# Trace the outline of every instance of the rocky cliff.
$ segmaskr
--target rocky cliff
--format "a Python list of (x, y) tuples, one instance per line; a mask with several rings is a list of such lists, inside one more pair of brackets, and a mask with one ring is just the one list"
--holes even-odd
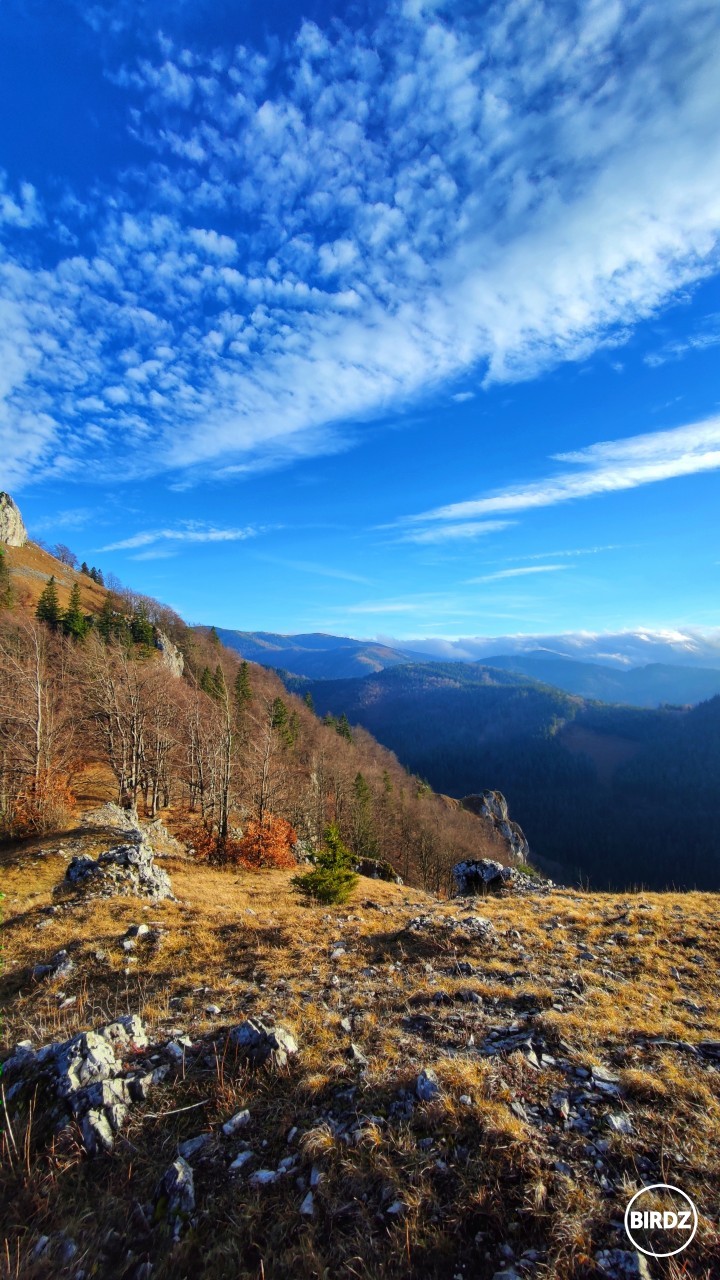
[(10, 496), (5, 491), (0, 491), (0, 543), (13, 547), (22, 547), (28, 542), (28, 535), (18, 507)]
[(462, 801), (463, 807), (490, 820), (496, 831), (506, 843), (508, 856), (514, 863), (527, 863), (531, 857), (528, 842), (520, 826), (509, 818), (508, 806), (505, 797), (498, 791), (485, 790), (481, 795), (466, 796)]

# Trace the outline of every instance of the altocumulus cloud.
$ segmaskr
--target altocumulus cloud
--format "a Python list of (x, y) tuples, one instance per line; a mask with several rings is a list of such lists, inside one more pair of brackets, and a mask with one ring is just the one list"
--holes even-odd
[(100, 475), (114, 476), (121, 453), (125, 476), (202, 466), (214, 475), (340, 447), (344, 425), (396, 407), (465, 370), (488, 382), (526, 378), (559, 361), (582, 358), (655, 310), (716, 265), (720, 212), (720, 9), (704, 0), (570, 0), (564, 5), (472, 5), (394, 0), (377, 19), (349, 28), (338, 22), (326, 31), (308, 21), (273, 51), (235, 47), (208, 52), (159, 39), (156, 55), (109, 68), (127, 100), (127, 127), (148, 153), (146, 166), (118, 171), (116, 183), (61, 200), (24, 182), (0, 184), (0, 231), (6, 247), (0, 262), (0, 452), (8, 485), (40, 475), (70, 476), (80, 460)]

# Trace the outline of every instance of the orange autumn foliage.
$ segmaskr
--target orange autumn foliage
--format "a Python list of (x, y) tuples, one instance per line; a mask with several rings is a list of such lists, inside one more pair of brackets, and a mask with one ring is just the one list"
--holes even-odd
[(40, 834), (65, 827), (74, 811), (76, 802), (65, 778), (50, 771), (41, 771), (37, 778), (33, 776), (25, 780), (14, 801), (12, 812), (12, 826), (16, 835)]
[(292, 867), (297, 863), (292, 851), (297, 839), (296, 833), (289, 822), (283, 818), (267, 815), (262, 823), (257, 820), (249, 821), (242, 839), (227, 843), (233, 847), (227, 850), (228, 859), (248, 869)]
[(283, 818), (267, 815), (263, 821), (249, 820), (241, 839), (229, 837), (221, 844), (216, 832), (197, 821), (189, 821), (176, 833), (196, 859), (218, 864), (230, 864), (250, 870), (293, 867), (297, 864), (292, 850), (298, 838), (291, 824)]

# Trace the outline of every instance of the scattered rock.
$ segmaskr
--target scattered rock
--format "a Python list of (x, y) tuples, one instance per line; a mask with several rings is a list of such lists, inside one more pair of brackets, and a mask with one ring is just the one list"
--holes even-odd
[(353, 868), (356, 873), (364, 877), (390, 882), (402, 885), (403, 881), (390, 862), (381, 859), (361, 858), (354, 863)]
[(256, 1171), (250, 1175), (249, 1181), (251, 1185), (258, 1187), (270, 1185), (276, 1181), (278, 1176), (275, 1170), (262, 1169)]
[(436, 1074), (432, 1069), (423, 1069), (417, 1078), (415, 1086), (415, 1092), (418, 1099), (423, 1102), (433, 1101), (440, 1096), (441, 1090)]
[(346, 1052), (346, 1056), (352, 1064), (362, 1067), (368, 1066), (368, 1058), (356, 1043), (352, 1042)]
[(250, 1124), (251, 1118), (250, 1111), (246, 1109), (236, 1112), (228, 1121), (223, 1124), (222, 1129), (223, 1133), (227, 1136), (231, 1136), (245, 1128)]
[(47, 964), (36, 965), (33, 969), (33, 978), (38, 980), (47, 978), (56, 979), (64, 979), (70, 976), (75, 967), (74, 962), (65, 949), (57, 952)]
[(178, 1154), (187, 1161), (191, 1161), (196, 1156), (202, 1153), (212, 1141), (212, 1133), (206, 1132), (195, 1136), (182, 1142), (178, 1145)]
[(298, 1052), (298, 1045), (291, 1033), (281, 1026), (268, 1026), (258, 1020), (249, 1019), (230, 1031), (230, 1043), (255, 1066), (266, 1066), (282, 1067), (286, 1065), (289, 1058)]
[(618, 1249), (607, 1249), (596, 1253), (595, 1260), (600, 1271), (613, 1280), (652, 1280), (647, 1260), (642, 1254), (636, 1251), (629, 1251)]
[(176, 1241), (190, 1223), (190, 1219), (195, 1210), (194, 1176), (191, 1166), (182, 1156), (178, 1156), (163, 1177), (156, 1200), (156, 1218), (166, 1216), (173, 1226), (173, 1236)]
[(254, 1154), (250, 1149), (242, 1151), (238, 1154), (229, 1166), (229, 1170), (232, 1172), (236, 1172), (240, 1170), (254, 1158)]
[(603, 1118), (605, 1127), (613, 1133), (623, 1135), (632, 1135), (634, 1132), (634, 1128), (629, 1118), (625, 1115), (621, 1113), (616, 1114), (608, 1113)]
[(308, 1191), (300, 1206), (299, 1211), (302, 1216), (311, 1217), (314, 1215), (315, 1209), (313, 1191)]

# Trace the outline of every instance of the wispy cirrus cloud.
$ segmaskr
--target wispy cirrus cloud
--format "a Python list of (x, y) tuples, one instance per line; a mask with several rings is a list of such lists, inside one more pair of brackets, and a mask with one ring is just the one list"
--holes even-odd
[(372, 580), (364, 576), (346, 570), (312, 561), (299, 560), (263, 555), (261, 559), (285, 567), (294, 571), (317, 575), (322, 577), (365, 585), (372, 585)]
[(572, 548), (526, 554), (522, 556), (506, 557), (510, 560), (542, 560), (558, 558), (575, 558), (590, 555), (595, 555), (611, 551), (622, 550), (623, 546), (619, 544), (606, 544), (584, 548)]
[(556, 461), (574, 464), (576, 469), (556, 472), (545, 479), (523, 485), (511, 486), (490, 494), (441, 506), (408, 519), (412, 522), (454, 521), (465, 519), (478, 519), (502, 513), (518, 513), (600, 495), (632, 489), (640, 486), (720, 468), (720, 415), (693, 424), (613, 441), (600, 442), (579, 450), (555, 455)]
[(511, 527), (516, 522), (505, 520), (489, 520), (481, 522), (467, 522), (434, 527), (422, 530), (410, 530), (401, 535), (398, 541), (423, 545), (447, 543), (451, 542), (473, 540)]
[(715, 313), (705, 317), (702, 326), (682, 339), (672, 341), (665, 344), (658, 350), (649, 354), (645, 358), (645, 363), (654, 368), (670, 362), (682, 359), (688, 352), (697, 351), (704, 351), (720, 345), (720, 314)]
[(337, 448), (347, 429), (472, 370), (479, 383), (510, 382), (624, 339), (634, 325), (717, 267), (720, 226), (720, 11), (705, 0), (670, 6), (663, 0), (576, 0), (560, 7), (494, 3), (474, 9), (454, 0), (440, 7), (393, 0), (372, 19), (322, 28), (306, 20), (272, 50), (231, 45), (210, 50), (162, 37), (154, 54), (117, 61), (111, 27), (103, 32), (109, 74), (127, 99), (127, 127), (148, 163), (118, 167), (114, 180), (61, 198), (16, 182), (0, 199), (5, 252), (0, 261), (0, 447), (4, 484), (17, 485), (41, 474), (70, 478), (82, 460), (99, 476), (135, 475), (170, 470), (184, 475), (195, 465), (229, 475)]
[(476, 585), (532, 575), (549, 573), (566, 570), (569, 566), (558, 564), (550, 564), (548, 565), (541, 565), (525, 566), (502, 570), (476, 577), (467, 580), (468, 585)]
[[(106, 552), (133, 550), (168, 543), (213, 543), (234, 542), (256, 537), (262, 530), (254, 527), (223, 529), (216, 528), (196, 522), (187, 521), (181, 527), (141, 531), (125, 539), (111, 543), (100, 549)], [(160, 558), (155, 553), (152, 558)]]

